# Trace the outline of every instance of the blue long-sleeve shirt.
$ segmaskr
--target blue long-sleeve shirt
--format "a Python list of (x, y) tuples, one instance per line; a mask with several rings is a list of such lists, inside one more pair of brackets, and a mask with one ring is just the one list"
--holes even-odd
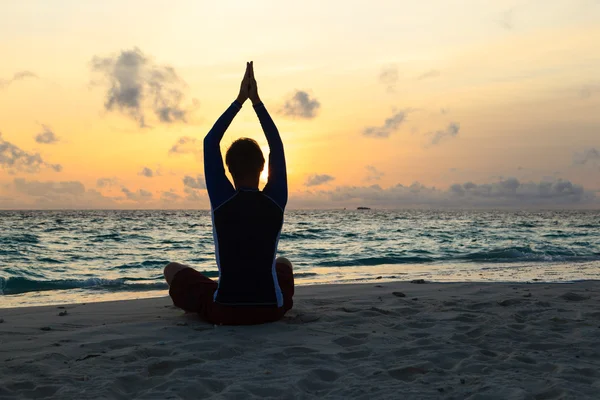
[(223, 160), (220, 150), (220, 142), (225, 132), (241, 108), (241, 104), (235, 101), (219, 118), (204, 139), (204, 163), (206, 184), (211, 205), (216, 259), (219, 270), (219, 285), (214, 297), (215, 302), (232, 305), (271, 305), (281, 307), (283, 303), (283, 297), (277, 279), (275, 264), (277, 248), (283, 222), (283, 215), (288, 196), (286, 167), (283, 144), (276, 126), (262, 103), (253, 105), (269, 145), (269, 175), (267, 183), (262, 191), (255, 188), (235, 188), (226, 176)]

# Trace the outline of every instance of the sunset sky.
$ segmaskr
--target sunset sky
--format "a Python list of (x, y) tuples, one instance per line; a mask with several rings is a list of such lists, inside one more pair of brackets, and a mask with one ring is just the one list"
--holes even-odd
[[(247, 60), (253, 60), (261, 98), (277, 124), (285, 146), (288, 168), (289, 208), (390, 207), (433, 206), (600, 207), (600, 0), (533, 0), (317, 1), (130, 1), (1, 1), (0, 7), (0, 209), (53, 208), (209, 208), (203, 174), (202, 139), (217, 118), (236, 97)], [(267, 156), (268, 148), (252, 106), (247, 101), (223, 139), (222, 151), (240, 135), (257, 139)]]

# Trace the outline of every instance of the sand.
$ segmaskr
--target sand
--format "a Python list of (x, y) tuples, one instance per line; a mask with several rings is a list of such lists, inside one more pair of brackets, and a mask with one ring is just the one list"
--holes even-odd
[(324, 398), (391, 399), (599, 399), (600, 391), (600, 282), (588, 281), (571, 284), (442, 283), (383, 282), (379, 284), (328, 285), (297, 287), (296, 306), (282, 321), (267, 325), (244, 327), (212, 326), (173, 307), (168, 297), (77, 305), (0, 309), (0, 399), (47, 398), (74, 399), (198, 399), (202, 398), (231, 399), (271, 398), (286, 399)]

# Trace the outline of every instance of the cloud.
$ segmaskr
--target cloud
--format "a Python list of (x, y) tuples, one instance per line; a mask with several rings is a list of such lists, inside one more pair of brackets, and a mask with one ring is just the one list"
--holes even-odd
[(195, 178), (191, 176), (186, 175), (183, 179), (183, 183), (185, 187), (193, 189), (201, 190), (202, 189), (206, 189), (205, 179), (203, 175), (199, 175)]
[(406, 117), (406, 113), (403, 111), (399, 111), (394, 114), (390, 117), (385, 120), (383, 125), (378, 127), (368, 127), (364, 128), (362, 133), (364, 136), (378, 138), (386, 138), (390, 136), (393, 132), (397, 131), (400, 126), (404, 121)]
[(514, 9), (509, 9), (502, 13), (497, 21), (500, 25), (503, 28), (507, 30), (511, 30), (515, 28), (514, 19)]
[(600, 165), (600, 152), (595, 148), (589, 148), (581, 152), (575, 153), (573, 157), (573, 163), (576, 165), (594, 165), (592, 166)]
[(102, 188), (114, 186), (118, 185), (118, 179), (116, 178), (99, 178), (96, 183), (97, 188)]
[(59, 141), (59, 139), (55, 134), (48, 126), (42, 124), (43, 130), (44, 131), (40, 133), (35, 136), (35, 140), (37, 143), (44, 144), (53, 144)]
[(146, 190), (131, 191), (125, 187), (120, 187), (121, 194), (113, 196), (106, 196), (95, 189), (88, 189), (79, 181), (31, 181), (19, 178), (15, 178), (12, 182), (0, 185), (0, 209), (177, 209), (198, 208), (205, 209), (210, 206), (206, 192), (188, 188), (194, 195), (186, 197), (172, 189), (160, 192), (158, 197)]
[(167, 202), (173, 202), (177, 201), (181, 199), (181, 196), (172, 190), (169, 191), (163, 191), (161, 194), (161, 200)]
[(399, 79), (398, 69), (395, 65), (391, 65), (383, 68), (379, 75), (379, 82), (386, 86), (389, 92), (394, 92), (396, 88), (396, 84)]
[(4, 88), (17, 81), (23, 80), (29, 78), (38, 78), (38, 76), (34, 73), (30, 71), (24, 70), (23, 71), (19, 71), (13, 74), (13, 77), (9, 79), (5, 80), (4, 79), (0, 79), (0, 89)]
[(315, 117), (321, 105), (317, 99), (313, 98), (311, 99), (309, 94), (304, 91), (297, 90), (295, 94), (284, 103), (281, 113), (287, 116), (311, 119)]
[(422, 74), (417, 77), (417, 80), (422, 80), (436, 77), (440, 76), (441, 72), (438, 70), (431, 70)]
[(196, 204), (201, 201), (205, 201), (205, 188), (206, 190), (205, 177), (199, 173), (195, 178), (186, 174), (183, 179), (184, 191), (186, 195), (185, 199), (193, 204)]
[(80, 181), (68, 181), (58, 182), (50, 181), (46, 182), (34, 181), (27, 181), (24, 179), (15, 179), (13, 183), (17, 191), (24, 194), (37, 197), (58, 196), (64, 195), (79, 196), (85, 194), (85, 187)]
[(39, 172), (42, 167), (52, 169), (57, 172), (62, 171), (62, 166), (59, 164), (53, 164), (45, 162), (39, 153), (29, 153), (21, 149), (15, 145), (3, 139), (0, 132), (0, 167), (2, 167), (10, 172), (17, 172), (34, 173)]
[(440, 130), (433, 132), (428, 133), (432, 136), (430, 145), (435, 145), (439, 143), (443, 139), (446, 137), (456, 137), (460, 130), (460, 124), (455, 122), (451, 122), (445, 130)]
[(11, 196), (12, 202), (0, 201), (0, 208), (19, 209), (115, 209), (119, 204), (112, 198), (104, 196), (96, 190), (86, 190), (85, 186), (79, 181), (30, 181), (19, 178), (15, 178), (12, 183), (5, 186), (6, 189), (12, 190)]
[(307, 186), (318, 186), (332, 181), (335, 179), (333, 176), (325, 174), (314, 174), (307, 177), (305, 184)]
[(143, 189), (139, 189), (137, 192), (133, 192), (126, 188), (127, 187), (122, 187), (121, 191), (125, 194), (126, 198), (129, 200), (141, 202), (147, 201), (151, 199), (152, 199), (153, 195), (152, 193), (148, 191)]
[(188, 187), (184, 187), (184, 191), (186, 195), (184, 199), (193, 203), (191, 204), (196, 204), (205, 200), (206, 200), (206, 196), (203, 196), (207, 192), (202, 192), (198, 190)]
[(151, 178), (158, 174), (151, 169), (147, 167), (145, 167), (137, 174), (146, 177)]
[(587, 99), (591, 97), (595, 94), (600, 92), (600, 84), (589, 84), (583, 86), (580, 91), (580, 97), (584, 99)]
[(573, 207), (598, 206), (600, 202), (593, 191), (586, 190), (580, 185), (575, 184), (567, 180), (550, 180), (538, 182), (521, 182), (515, 178), (508, 178), (489, 183), (478, 184), (470, 182), (454, 184), (445, 190), (425, 186), (417, 182), (407, 186), (400, 184), (386, 188), (377, 185), (365, 186), (347, 186), (337, 187), (332, 190), (314, 192), (308, 192), (302, 197), (292, 195), (291, 206), (296, 207), (304, 203), (309, 204), (325, 204), (331, 208), (332, 203), (338, 206), (353, 206), (363, 205), (386, 208), (423, 207), (433, 208), (438, 207), (461, 208), (469, 207), (484, 208)]
[(379, 180), (383, 175), (384, 177), (384, 173), (380, 171), (375, 167), (371, 165), (368, 165), (365, 167), (367, 171), (367, 175), (365, 179), (367, 181), (375, 181)]
[(182, 108), (183, 92), (186, 85), (172, 67), (158, 65), (150, 58), (143, 54), (138, 47), (131, 50), (123, 50), (117, 55), (106, 57), (95, 56), (91, 62), (91, 68), (94, 73), (101, 74), (103, 78), (102, 83), (107, 87), (105, 105), (107, 112), (117, 110), (137, 121), (140, 127), (148, 127), (146, 121), (145, 108), (150, 107), (158, 121), (165, 123), (186, 122), (186, 110)]
[(189, 137), (180, 137), (177, 141), (171, 148), (169, 151), (169, 154), (196, 154), (198, 157), (202, 152), (202, 143), (195, 138)]

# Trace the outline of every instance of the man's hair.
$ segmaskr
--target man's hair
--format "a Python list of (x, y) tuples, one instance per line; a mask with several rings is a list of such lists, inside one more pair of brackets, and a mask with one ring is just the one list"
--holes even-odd
[(226, 153), (226, 163), (231, 174), (235, 180), (250, 178), (255, 178), (259, 176), (264, 167), (265, 160), (261, 150), (257, 142), (250, 138), (239, 138), (232, 143)]

